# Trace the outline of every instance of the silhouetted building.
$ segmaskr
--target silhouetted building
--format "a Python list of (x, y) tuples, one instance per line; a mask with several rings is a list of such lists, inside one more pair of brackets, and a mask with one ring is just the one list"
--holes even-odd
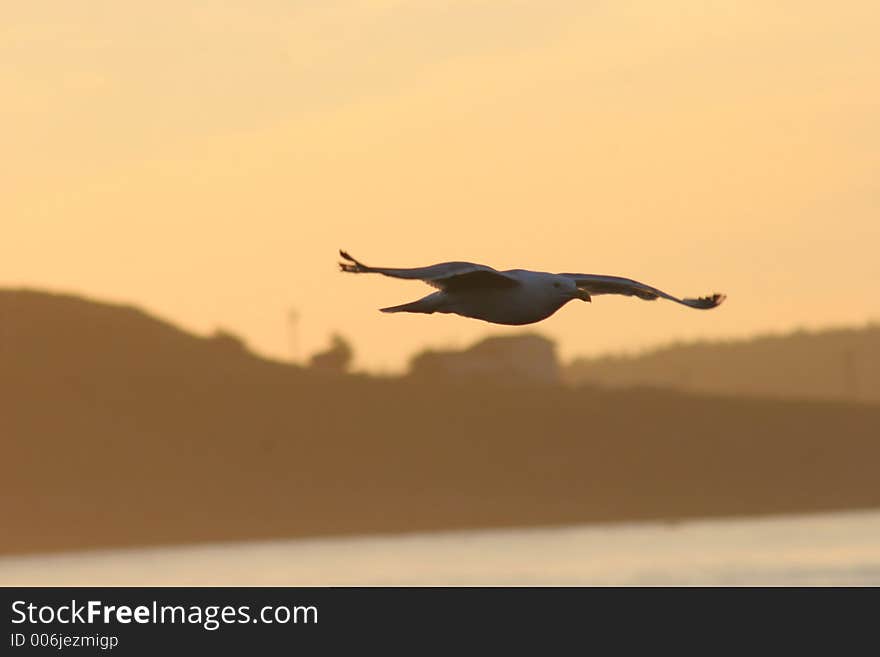
[(489, 337), (462, 351), (425, 351), (415, 356), (410, 363), (410, 376), (422, 379), (455, 379), (490, 380), (495, 383), (556, 384), (561, 382), (560, 367), (554, 342), (538, 334)]

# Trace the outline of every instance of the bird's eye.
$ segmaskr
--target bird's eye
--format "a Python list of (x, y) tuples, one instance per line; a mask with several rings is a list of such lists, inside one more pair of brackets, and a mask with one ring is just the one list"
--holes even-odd
[(559, 288), (560, 287), (560, 283), (556, 282), (554, 282), (553, 285), (555, 288)]

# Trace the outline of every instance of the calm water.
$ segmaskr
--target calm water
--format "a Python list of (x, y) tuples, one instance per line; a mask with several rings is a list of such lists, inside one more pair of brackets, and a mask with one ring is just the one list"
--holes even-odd
[(644, 523), (527, 529), (444, 532), (389, 536), (216, 544), (207, 546), (109, 551), (0, 559), (0, 585), (450, 585), (716, 585), (880, 585), (880, 512), (854, 512), (752, 519), (698, 521), (676, 524)]

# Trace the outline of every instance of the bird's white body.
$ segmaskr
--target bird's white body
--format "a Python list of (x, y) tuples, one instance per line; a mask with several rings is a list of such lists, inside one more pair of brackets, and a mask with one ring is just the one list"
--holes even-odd
[(509, 270), (502, 272), (515, 278), (520, 284), (513, 287), (471, 288), (449, 292), (441, 290), (424, 298), (425, 308), (435, 306), (433, 312), (450, 313), (498, 324), (513, 325), (531, 324), (546, 319), (571, 300), (583, 297), (572, 281), (553, 274), (523, 270)]
[(593, 295), (618, 294), (638, 297), (647, 300), (664, 298), (692, 308), (703, 309), (714, 308), (723, 301), (724, 295), (716, 294), (709, 297), (681, 299), (634, 280), (620, 277), (591, 274), (557, 274), (519, 269), (499, 271), (487, 266), (468, 262), (448, 262), (426, 267), (405, 269), (371, 267), (357, 261), (344, 251), (339, 252), (347, 262), (340, 264), (343, 271), (354, 273), (378, 273), (396, 278), (421, 280), (439, 290), (414, 302), (381, 309), (383, 312), (450, 313), (498, 324), (515, 325), (531, 324), (547, 318), (573, 299), (591, 301)]

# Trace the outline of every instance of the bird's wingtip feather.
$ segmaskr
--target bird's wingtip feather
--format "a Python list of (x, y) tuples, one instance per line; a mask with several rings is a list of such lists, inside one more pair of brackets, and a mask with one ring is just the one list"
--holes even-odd
[(358, 273), (367, 271), (367, 267), (352, 257), (347, 251), (340, 249), (338, 254), (346, 261), (345, 263), (341, 262), (339, 264), (341, 272)]
[(715, 293), (711, 295), (697, 298), (687, 299), (684, 300), (685, 304), (698, 309), (711, 309), (717, 307), (726, 299), (726, 295), (719, 293)]

